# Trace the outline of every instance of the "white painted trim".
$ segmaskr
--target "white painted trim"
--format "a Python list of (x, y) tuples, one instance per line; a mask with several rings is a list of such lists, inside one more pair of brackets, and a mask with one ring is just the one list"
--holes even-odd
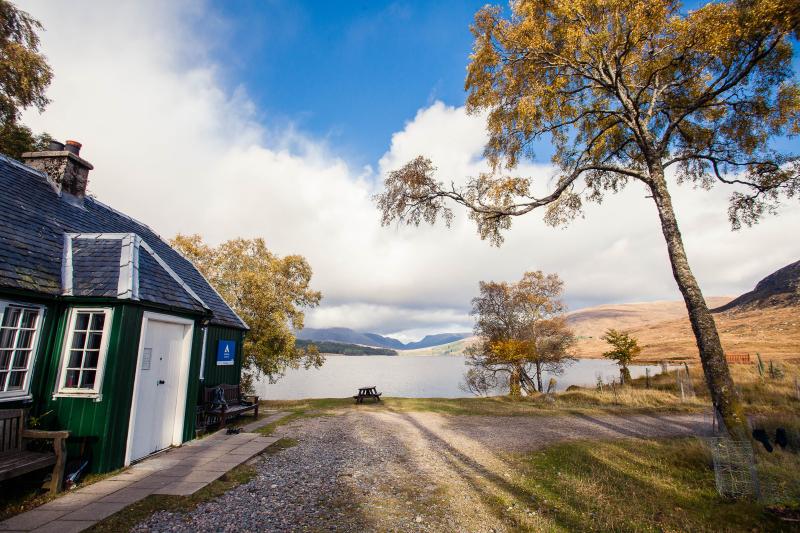
[(136, 419), (138, 399), (138, 394), (140, 386), (140, 370), (144, 349), (144, 341), (146, 337), (147, 330), (150, 320), (184, 325), (183, 349), (176, 402), (172, 444), (179, 445), (183, 442), (184, 421), (186, 416), (186, 407), (188, 388), (189, 372), (191, 364), (192, 344), (195, 324), (193, 320), (148, 311), (143, 314), (139, 340), (139, 344), (134, 381), (126, 444), (124, 466), (129, 466), (131, 462), (131, 452), (133, 441), (133, 432)]
[(73, 293), (73, 274), (72, 251), (72, 234), (64, 233), (64, 240), (62, 262), (62, 294), (70, 297)]
[(46, 308), (44, 305), (8, 300), (0, 300), (0, 323), (2, 323), (3, 316), (7, 307), (12, 306), (38, 310), (37, 321), (34, 331), (34, 337), (31, 344), (31, 353), (22, 388), (17, 391), (0, 391), (0, 402), (25, 400), (33, 398), (30, 392), (30, 385), (35, 369), (42, 329), (44, 324), (46, 313)]
[(203, 334), (201, 353), (201, 358), (199, 376), (199, 381), (204, 381), (205, 360), (206, 356), (206, 349), (207, 341), (208, 327), (206, 326), (202, 328)]
[(133, 233), (132, 265), (132, 298), (135, 300), (139, 300), (139, 268), (141, 237)]
[(141, 242), (141, 247), (145, 249), (158, 263), (186, 292), (202, 305), (204, 309), (210, 309), (205, 303), (178, 274), (174, 272), (164, 260), (144, 241)]
[[(69, 309), (67, 328), (65, 336), (62, 343), (59, 367), (53, 398), (87, 398), (102, 401), (102, 387), (111, 331), (112, 322), (114, 317), (113, 308), (107, 307), (87, 307), (73, 307)], [(87, 389), (67, 388), (63, 386), (66, 378), (65, 371), (68, 360), (68, 356), (74, 332), (76, 313), (81, 312), (96, 313), (100, 311), (104, 312), (105, 316), (94, 386), (91, 390)]]
[(134, 239), (133, 234), (128, 234), (121, 239), (121, 246), (119, 264), (119, 273), (118, 280), (117, 297), (121, 299), (133, 299), (133, 269)]

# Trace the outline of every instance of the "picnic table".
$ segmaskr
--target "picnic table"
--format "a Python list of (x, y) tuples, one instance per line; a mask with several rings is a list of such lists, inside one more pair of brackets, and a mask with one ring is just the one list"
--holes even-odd
[(378, 393), (375, 386), (370, 386), (368, 387), (363, 387), (359, 388), (358, 394), (353, 397), (356, 401), (356, 403), (363, 403), (365, 398), (373, 398), (378, 401), (380, 401), (380, 397), (382, 393)]

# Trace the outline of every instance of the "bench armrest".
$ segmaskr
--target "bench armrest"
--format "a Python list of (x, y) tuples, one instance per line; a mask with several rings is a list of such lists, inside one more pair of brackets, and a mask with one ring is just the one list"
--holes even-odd
[(24, 429), (22, 433), (22, 437), (26, 439), (51, 439), (55, 440), (60, 439), (65, 439), (70, 436), (70, 432), (65, 430), (57, 431), (50, 431), (30, 429)]
[(49, 485), (50, 492), (54, 494), (60, 492), (63, 487), (64, 472), (67, 458), (66, 440), (70, 435), (70, 431), (63, 430), (57, 431), (52, 431), (29, 429), (23, 429), (22, 434), (22, 439), (53, 439), (53, 449), (56, 459)]
[(259, 396), (255, 395), (247, 395), (243, 397), (243, 400), (250, 403), (255, 404), (259, 403)]

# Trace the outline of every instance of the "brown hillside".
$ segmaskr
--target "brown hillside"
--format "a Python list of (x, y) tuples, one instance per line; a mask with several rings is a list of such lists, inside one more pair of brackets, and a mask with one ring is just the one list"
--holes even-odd
[[(778, 270), (761, 280), (753, 290), (736, 298), (708, 298), (708, 306), (714, 308), (716, 322), (725, 350), (732, 353), (759, 353), (767, 359), (800, 359), (800, 261)], [(569, 320), (580, 338), (577, 351), (579, 357), (601, 357), (607, 347), (600, 337), (607, 328), (625, 329), (639, 339), (644, 352), (639, 360), (646, 361), (698, 359), (698, 353), (683, 301), (598, 306), (570, 313)]]
[[(607, 350), (607, 344), (599, 338), (610, 328), (632, 331), (668, 323), (674, 321), (685, 321), (688, 327), (688, 317), (684, 303), (680, 301), (657, 301), (638, 303), (602, 305), (583, 309), (572, 312), (568, 315), (568, 320), (579, 339), (576, 349), (578, 357), (602, 357), (602, 353)], [(731, 297), (709, 297), (708, 304), (712, 307), (723, 305), (730, 301)], [(649, 357), (648, 350), (645, 350), (645, 357)], [(673, 336), (664, 332), (668, 339)], [(693, 341), (693, 337), (689, 336), (688, 340)]]
[[(578, 336), (598, 338), (609, 328), (621, 329), (625, 330), (658, 323), (687, 317), (685, 304), (681, 301), (656, 301), (649, 302), (622, 304), (609, 304), (586, 308), (571, 312), (568, 316), (568, 321)], [(731, 297), (711, 297), (707, 299), (709, 307), (721, 306), (731, 301)]]

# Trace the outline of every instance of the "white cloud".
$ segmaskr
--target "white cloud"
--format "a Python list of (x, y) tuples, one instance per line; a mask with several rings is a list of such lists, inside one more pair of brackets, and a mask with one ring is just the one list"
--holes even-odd
[[(28, 113), (24, 120), (36, 130), (46, 130), (60, 139), (73, 138), (85, 143), (82, 154), (96, 166), (90, 177), (90, 188), (101, 200), (145, 222), (165, 236), (198, 232), (214, 243), (235, 236), (262, 237), (279, 254), (298, 253), (307, 256), (315, 271), (314, 285), (325, 293), (324, 306), (309, 313), (307, 325), (317, 327), (338, 325), (404, 336), (469, 329), (467, 312), (479, 280), (517, 278), (528, 268), (560, 273), (566, 283), (568, 300), (573, 304), (677, 298), (654, 207), (639, 184), (587, 210), (586, 218), (565, 229), (547, 228), (535, 214), (516, 221), (502, 249), (480, 241), (464, 212), (458, 212), (452, 228), (382, 228), (371, 198), (382, 175), (421, 153), (433, 159), (443, 180), (462, 180), (486, 168), (481, 156), (486, 137), (483, 118), (437, 102), (420, 110), (387, 141), (387, 150), (374, 171), (350, 166), (321, 141), (289, 128), (275, 129), (262, 122), (245, 89), (220, 77), (219, 68), (209, 58), (208, 35), (193, 30), (200, 19), (205, 30), (210, 22), (202, 8), (182, 3), (30, 3), (23, 6), (44, 23), (43, 47), (56, 73), (50, 93), (53, 102), (44, 114)], [(800, 240), (790, 237), (800, 226), (798, 209), (790, 209), (752, 229), (730, 233), (726, 219), (726, 190), (696, 191), (683, 187), (675, 189), (675, 201), (691, 262), (707, 294), (735, 294), (750, 288), (758, 278), (800, 257)], [(547, 183), (552, 173), (548, 165), (529, 165), (521, 170)]]

